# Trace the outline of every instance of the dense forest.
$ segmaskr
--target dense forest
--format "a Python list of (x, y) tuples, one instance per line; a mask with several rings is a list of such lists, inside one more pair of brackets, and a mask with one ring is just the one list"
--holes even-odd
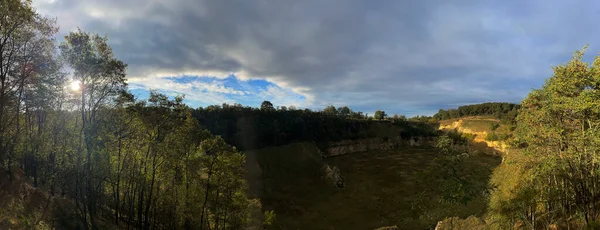
[[(374, 137), (383, 135), (382, 129), (388, 129), (387, 137), (400, 136), (404, 138), (415, 136), (436, 136), (436, 130), (428, 123), (399, 116), (394, 116), (386, 120), (382, 114), (378, 120), (368, 117), (361, 112), (355, 112), (345, 106), (337, 109), (333, 106), (328, 106), (322, 111), (313, 111), (309, 109), (301, 109), (282, 107), (274, 108), (271, 102), (265, 101), (260, 108), (245, 107), (239, 104), (229, 105), (225, 103), (221, 106), (215, 105), (197, 109), (192, 112), (193, 116), (198, 119), (201, 125), (217, 135), (221, 136), (229, 143), (241, 149), (246, 150), (306, 141), (313, 141), (323, 143), (342, 140)], [(382, 110), (378, 113), (386, 114)]]
[(489, 102), (487, 103), (460, 106), (456, 109), (447, 109), (449, 110), (440, 109), (433, 117), (439, 120), (453, 119), (458, 118), (470, 116), (492, 116), (498, 119), (505, 121), (515, 121), (520, 105), (511, 103), (495, 102)]

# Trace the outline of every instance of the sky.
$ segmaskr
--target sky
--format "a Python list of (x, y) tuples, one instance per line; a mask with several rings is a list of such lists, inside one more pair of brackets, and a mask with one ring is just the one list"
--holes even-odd
[(541, 87), (545, 79), (552, 75), (552, 67), (567, 62), (575, 51), (589, 44), (586, 58), (590, 59), (600, 51), (600, 32), (596, 23), (600, 20), (600, 1), (519, 0), (490, 1), (480, 0), (389, 0), (367, 1), (359, 0), (121, 0), (33, 0), (33, 6), (42, 14), (56, 19), (60, 29), (58, 40), (77, 28), (107, 36), (117, 58), (128, 64), (128, 81), (131, 91), (143, 99), (152, 88), (170, 95), (184, 94), (186, 103), (194, 107), (226, 103), (237, 103), (258, 107), (262, 101), (269, 100), (276, 106), (295, 106), (299, 108), (322, 109), (327, 105), (344, 106), (371, 114), (376, 110), (385, 110), (387, 114), (431, 115), (439, 110), (467, 104), (496, 101), (519, 103), (531, 89)]

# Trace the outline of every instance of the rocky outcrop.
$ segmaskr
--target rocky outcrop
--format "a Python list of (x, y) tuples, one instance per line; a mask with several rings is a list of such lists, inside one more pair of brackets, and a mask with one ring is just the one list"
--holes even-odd
[(475, 131), (471, 129), (463, 127), (463, 119), (458, 119), (460, 120), (455, 121), (451, 124), (447, 125), (440, 125), (439, 128), (441, 130), (456, 130), (459, 132), (464, 133), (471, 134), (475, 136), (473, 142), (478, 143), (485, 143), (486, 147), (490, 148), (496, 151), (496, 153), (500, 152), (501, 153), (508, 151), (509, 147), (505, 142), (499, 141), (489, 141), (485, 139), (489, 134), (485, 131)]
[(416, 146), (433, 145), (435, 139), (431, 137), (414, 137), (407, 139), (403, 139), (399, 137), (394, 137), (392, 138), (374, 138), (355, 140), (346, 140), (338, 142), (330, 143), (327, 148), (322, 155), (325, 157), (329, 157), (342, 155), (360, 152), (372, 151), (377, 150), (381, 151), (390, 150), (396, 149), (402, 146)]
[[(508, 154), (510, 146), (504, 142), (498, 141), (490, 141), (486, 140), (488, 133), (484, 131), (475, 131), (468, 128), (463, 127), (463, 121), (464, 120), (460, 119), (448, 125), (440, 125), (439, 130), (456, 130), (462, 133), (472, 134), (476, 136), (475, 137), (472, 144), (474, 148), (472, 149), (480, 149), (482, 148), (477, 148), (476, 144), (482, 144), (484, 149), (491, 149), (494, 155), (500, 155), (501, 152), (504, 155)], [(464, 220), (458, 217), (453, 217), (447, 218), (438, 222), (434, 230), (468, 229), (472, 229), (476, 230), (483, 229), (488, 229), (484, 221), (474, 216), (470, 216)], [(490, 152), (484, 150), (486, 153)], [(504, 156), (503, 159), (504, 162)]]
[(338, 188), (344, 188), (345, 186), (345, 181), (344, 177), (342, 177), (339, 169), (336, 165), (331, 167), (328, 165), (326, 163), (323, 167), (323, 173), (325, 177), (325, 179), (335, 187)]

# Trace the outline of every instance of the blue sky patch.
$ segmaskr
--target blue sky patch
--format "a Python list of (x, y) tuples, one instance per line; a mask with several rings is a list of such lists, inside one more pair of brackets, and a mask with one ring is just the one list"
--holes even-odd
[(293, 105), (297, 107), (301, 107), (305, 106), (306, 96), (293, 92), (293, 90), (281, 87), (269, 81), (259, 79), (241, 80), (234, 75), (230, 75), (225, 78), (218, 78), (210, 76), (184, 76), (175, 76), (156, 78), (148, 78), (141, 81), (133, 81), (129, 82), (129, 87), (132, 93), (138, 98), (143, 100), (148, 98), (150, 90), (154, 89), (171, 96), (185, 94), (184, 102), (193, 107), (205, 106), (226, 103), (232, 104), (237, 103), (249, 106), (258, 107), (264, 100), (268, 100), (277, 106), (288, 106)]

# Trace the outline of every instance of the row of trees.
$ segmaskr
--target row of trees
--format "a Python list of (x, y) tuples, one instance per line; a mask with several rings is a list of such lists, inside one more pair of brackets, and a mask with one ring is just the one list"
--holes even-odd
[[(437, 135), (432, 125), (419, 121), (410, 121), (400, 116), (393, 122), (382, 122), (364, 119), (361, 112), (350, 111), (349, 116), (341, 116), (333, 106), (329, 106), (322, 111), (314, 111), (307, 109), (283, 108), (275, 109), (270, 102), (264, 101), (259, 109), (236, 104), (232, 105), (224, 104), (222, 106), (212, 105), (205, 108), (200, 107), (193, 112), (193, 116), (198, 119), (201, 125), (213, 133), (221, 136), (229, 143), (243, 150), (253, 149), (287, 144), (295, 142), (308, 141), (315, 141), (321, 143), (350, 139), (390, 136), (401, 136), (407, 138), (413, 136), (426, 136)], [(352, 114), (360, 115), (355, 119)]]
[(520, 105), (511, 103), (495, 102), (491, 102), (487, 103), (476, 104), (470, 105), (460, 106), (456, 109), (450, 109), (446, 110), (440, 109), (433, 117), (438, 120), (442, 120), (459, 118), (469, 116), (493, 116), (499, 119), (507, 121), (515, 121)]
[[(31, 1), (7, 0), (0, 2), (0, 79), (0, 167), (8, 172), (12, 181), (16, 173), (22, 173), (33, 179), (34, 185), (46, 189), (51, 193), (75, 201), (75, 213), (81, 220), (73, 228), (98, 229), (125, 225), (143, 229), (238, 229), (248, 224), (251, 202), (246, 196), (246, 183), (243, 177), (244, 156), (221, 138), (213, 136), (201, 127), (191, 114), (192, 110), (182, 103), (182, 97), (171, 99), (154, 91), (146, 102), (137, 100), (127, 91), (125, 74), (126, 64), (116, 58), (107, 42), (107, 38), (79, 30), (68, 34), (58, 48), (54, 36), (58, 29), (54, 21), (40, 16), (31, 6)], [(61, 71), (65, 66), (72, 70), (72, 83), (68, 83), (67, 74)], [(114, 223), (100, 222), (111, 216)]]
[[(395, 114), (393, 117), (389, 117), (385, 111), (381, 110), (376, 110), (371, 118), (368, 113), (364, 113), (360, 111), (355, 111), (351, 109), (347, 106), (343, 106), (338, 108), (332, 105), (330, 105), (325, 107), (322, 111), (314, 111), (326, 116), (335, 116), (348, 119), (365, 120), (375, 119), (378, 120), (383, 120), (387, 118), (394, 120), (398, 120), (405, 121), (407, 120), (406, 116), (402, 115)], [(261, 110), (270, 111), (275, 111), (282, 110), (280, 111), (295, 110), (299, 110), (293, 106), (288, 107), (284, 106), (279, 106), (275, 108), (273, 104), (269, 101), (262, 101), (260, 108)], [(313, 111), (309, 109), (304, 109), (304, 111), (308, 113)], [(238, 104), (234, 104), (234, 106), (242, 106)]]

